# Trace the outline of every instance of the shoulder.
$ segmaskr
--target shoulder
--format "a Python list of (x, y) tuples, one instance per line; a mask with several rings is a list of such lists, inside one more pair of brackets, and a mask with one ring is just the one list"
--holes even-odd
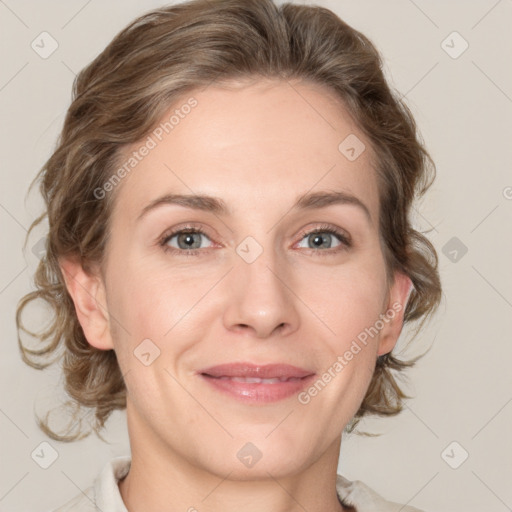
[(402, 512), (424, 512), (411, 506), (391, 502), (387, 500), (363, 482), (359, 480), (351, 481), (339, 474), (337, 475), (336, 486), (337, 492), (344, 505), (354, 507), (356, 512), (394, 512), (399, 509)]
[(112, 459), (106, 464), (91, 486), (60, 507), (51, 512), (127, 512), (121, 497), (118, 485), (118, 481), (124, 477), (129, 471), (131, 460), (130, 456), (125, 456)]

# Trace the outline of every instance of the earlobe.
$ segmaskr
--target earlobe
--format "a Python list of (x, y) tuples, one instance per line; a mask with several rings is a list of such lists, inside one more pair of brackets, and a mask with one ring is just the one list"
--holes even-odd
[(394, 281), (389, 292), (389, 300), (387, 308), (384, 314), (388, 322), (384, 322), (384, 326), (380, 334), (378, 356), (389, 353), (393, 349), (397, 342), (403, 326), (404, 315), (408, 300), (414, 287), (410, 278), (405, 274), (400, 272), (396, 272)]
[(76, 314), (86, 338), (90, 345), (102, 350), (113, 349), (109, 326), (109, 317), (107, 308), (105, 288), (103, 281), (99, 272), (87, 272), (83, 267), (79, 258), (73, 257), (59, 258), (59, 265), (65, 281), (67, 289), (74, 303)]

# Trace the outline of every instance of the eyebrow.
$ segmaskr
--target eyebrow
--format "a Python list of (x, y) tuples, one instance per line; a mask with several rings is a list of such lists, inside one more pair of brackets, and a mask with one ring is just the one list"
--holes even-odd
[[(137, 222), (142, 218), (150, 211), (162, 205), (177, 205), (192, 209), (204, 211), (226, 216), (232, 215), (232, 211), (222, 199), (217, 197), (207, 195), (183, 194), (167, 194), (157, 198), (144, 207), (137, 218)], [(344, 191), (319, 191), (321, 192), (307, 193), (298, 197), (292, 208), (294, 210), (310, 210), (317, 209), (337, 204), (351, 205), (359, 208), (365, 215), (371, 225), (373, 222), (369, 209), (360, 199), (355, 196)]]

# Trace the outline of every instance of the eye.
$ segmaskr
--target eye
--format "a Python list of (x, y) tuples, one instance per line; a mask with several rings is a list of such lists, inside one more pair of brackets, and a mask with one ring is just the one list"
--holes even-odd
[[(198, 255), (198, 250), (201, 249), (201, 238), (204, 237), (209, 239), (205, 232), (198, 228), (188, 226), (188, 227), (175, 230), (169, 233), (166, 233), (160, 241), (160, 245), (167, 251), (178, 252), (183, 255)], [(176, 245), (170, 244), (172, 239), (176, 239), (175, 242)]]
[(325, 245), (330, 246), (337, 241), (337, 245), (334, 247), (327, 247), (316, 252), (331, 254), (348, 249), (352, 244), (349, 236), (338, 229), (327, 225), (323, 225), (313, 230), (300, 234), (303, 238), (300, 240), (306, 240), (307, 244), (306, 248), (311, 249), (318, 249)]

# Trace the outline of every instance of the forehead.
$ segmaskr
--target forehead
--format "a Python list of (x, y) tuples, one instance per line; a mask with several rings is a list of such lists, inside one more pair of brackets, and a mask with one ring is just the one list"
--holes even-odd
[[(307, 82), (262, 80), (251, 83), (232, 82), (225, 86), (211, 85), (205, 89), (193, 91), (178, 101), (162, 116), (160, 124), (143, 140), (124, 149), (121, 161), (125, 162), (144, 145), (152, 146), (133, 168), (120, 184), (114, 210), (133, 221), (148, 203), (164, 193), (204, 194), (223, 198), (232, 211), (240, 212), (245, 208), (283, 209), (300, 195), (317, 190), (341, 190), (357, 196), (368, 206), (373, 219), (378, 219), (378, 195), (371, 147), (339, 98), (328, 88)], [(188, 104), (196, 104), (193, 108), (183, 107)]]

